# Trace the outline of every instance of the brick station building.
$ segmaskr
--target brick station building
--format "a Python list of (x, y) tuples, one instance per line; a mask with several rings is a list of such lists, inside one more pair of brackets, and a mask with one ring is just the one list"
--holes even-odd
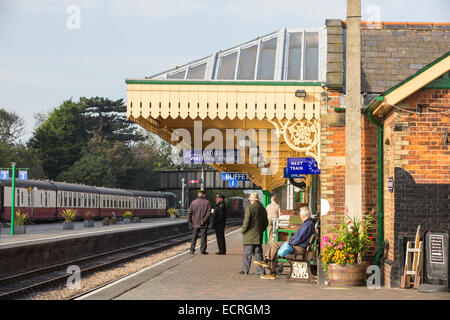
[[(316, 28), (286, 28), (207, 57), (144, 79), (127, 79), (127, 117), (170, 142), (174, 129), (184, 128), (193, 135), (196, 121), (202, 120), (202, 130), (215, 129), (224, 132), (226, 128), (265, 129), (276, 128), (279, 135), (279, 154), (275, 160), (269, 151), (262, 162), (239, 165), (213, 164), (214, 169), (227, 172), (240, 172), (248, 174), (253, 182), (263, 188), (265, 203), (274, 189), (287, 187), (283, 172), (287, 157), (314, 157), (322, 171), (320, 175), (307, 178), (307, 190), (313, 194), (311, 206), (313, 213), (320, 213), (320, 199), (325, 199), (333, 206), (329, 214), (320, 216), (322, 235), (329, 234), (346, 211), (345, 186), (346, 143), (345, 139), (346, 81), (346, 21), (326, 20), (324, 26)], [(361, 22), (361, 156), (362, 214), (372, 213), (379, 222), (373, 230), (374, 244), (366, 259), (381, 265), (385, 286), (399, 286), (403, 268), (406, 240), (413, 240), (418, 224), (422, 226), (422, 240), (424, 231), (449, 231), (450, 155), (448, 147), (449, 116), (450, 24), (381, 22), (374, 24)], [(273, 166), (278, 170), (273, 174), (262, 173), (262, 166), (268, 173)], [(295, 94), (301, 90), (305, 94), (300, 98)], [(393, 187), (390, 192), (389, 180)]]

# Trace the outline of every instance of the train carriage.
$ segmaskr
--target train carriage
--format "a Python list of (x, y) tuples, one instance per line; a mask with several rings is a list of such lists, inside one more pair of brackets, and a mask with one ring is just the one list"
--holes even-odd
[[(21, 213), (27, 213), (31, 220), (50, 219), (55, 219), (56, 215), (56, 188), (54, 184), (47, 181), (25, 180), (17, 180), (15, 184), (15, 210), (19, 209)], [(0, 183), (1, 190), (0, 211), (0, 220), (11, 220), (11, 197), (12, 191), (11, 184), (11, 180), (1, 180)]]
[(83, 185), (61, 182), (52, 182), (57, 190), (57, 213), (56, 217), (61, 219), (61, 212), (66, 209), (74, 209), (77, 213), (77, 219), (83, 218), (87, 212), (91, 212), (94, 218), (100, 217), (99, 204), (99, 192), (97, 187)]
[(144, 217), (157, 216), (166, 216), (167, 204), (167, 200), (165, 195), (161, 192), (139, 191), (132, 191), (134, 197), (135, 213), (138, 216)]
[[(131, 211), (133, 216), (144, 217), (162, 217), (167, 215), (167, 207), (176, 207), (177, 199), (175, 194), (168, 192), (134, 191), (90, 186), (61, 182), (33, 180), (16, 180), (16, 196), (15, 207), (23, 213), (28, 213), (31, 219), (35, 221), (44, 220), (57, 220), (62, 219), (61, 212), (69, 208), (77, 211), (77, 219), (82, 219), (88, 212), (92, 213), (94, 218), (111, 217), (115, 213), (117, 217), (121, 217), (125, 211)], [(1, 180), (0, 185), (0, 220), (9, 221), (11, 212), (11, 180)]]
[(118, 189), (106, 188), (100, 187), (96, 187), (99, 193), (100, 217), (110, 217), (114, 216), (113, 212), (117, 217), (121, 217), (124, 212), (128, 211), (132, 212), (134, 217), (136, 215), (133, 204), (133, 193), (130, 191)]

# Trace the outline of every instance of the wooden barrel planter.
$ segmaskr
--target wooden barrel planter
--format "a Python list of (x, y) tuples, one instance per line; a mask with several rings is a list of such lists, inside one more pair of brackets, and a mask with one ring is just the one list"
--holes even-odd
[(346, 265), (330, 264), (328, 266), (328, 277), (330, 281), (330, 286), (337, 287), (360, 286), (364, 286), (366, 283), (366, 272), (367, 266), (365, 262), (360, 264), (350, 264)]

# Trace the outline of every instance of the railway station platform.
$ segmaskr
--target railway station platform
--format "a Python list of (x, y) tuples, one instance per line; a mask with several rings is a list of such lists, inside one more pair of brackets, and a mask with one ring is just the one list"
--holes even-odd
[(160, 262), (156, 264), (98, 290), (79, 298), (79, 300), (108, 300), (112, 299), (121, 300), (450, 300), (450, 293), (420, 293), (416, 290), (391, 288), (370, 289), (366, 287), (342, 288), (337, 288), (314, 284), (308, 284), (296, 282), (287, 282), (287, 267), (284, 274), (280, 275), (274, 280), (264, 280), (255, 274), (256, 269), (253, 264), (248, 275), (239, 274), (242, 264), (242, 254), (243, 250), (241, 233), (239, 229), (226, 235), (227, 247), (227, 255), (214, 255), (217, 250), (216, 241), (211, 239), (208, 244), (208, 255), (198, 255), (199, 250), (193, 255), (186, 252)]
[(0, 227), (0, 249), (18, 246), (45, 242), (53, 240), (60, 240), (79, 237), (90, 236), (101, 234), (112, 233), (120, 231), (145, 229), (150, 227), (186, 223), (186, 219), (182, 217), (176, 219), (164, 218), (143, 218), (140, 223), (123, 224), (120, 220), (117, 224), (111, 225), (103, 226), (101, 220), (95, 222), (94, 227), (84, 227), (84, 222), (75, 222), (74, 230), (63, 230), (62, 222), (46, 223), (34, 224), (26, 225), (26, 234), (16, 234), (12, 236), (10, 234), (10, 227)]
[(103, 226), (101, 221), (96, 221), (94, 227), (85, 228), (83, 222), (76, 222), (74, 230), (64, 230), (61, 223), (27, 225), (27, 234), (10, 235), (9, 228), (2, 228), (2, 233), (0, 237), (0, 278), (6, 277), (39, 269), (66, 263), (90, 256), (154, 241), (162, 238), (184, 234), (189, 232), (188, 224), (186, 218), (181, 217), (177, 219), (163, 218), (152, 218), (142, 219), (140, 223), (118, 224)]

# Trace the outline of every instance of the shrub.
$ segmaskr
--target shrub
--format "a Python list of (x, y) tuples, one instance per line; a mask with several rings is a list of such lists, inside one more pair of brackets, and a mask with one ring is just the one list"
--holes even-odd
[(116, 224), (117, 220), (117, 219), (114, 215), (110, 220), (110, 224)]
[(85, 215), (85, 217), (84, 215), (85, 220), (90, 221), (88, 220), (93, 220), (93, 216), (94, 216), (92, 212), (90, 211), (88, 211)]
[(26, 222), (27, 224), (28, 217), (29, 219), (28, 213), (22, 213), (21, 214), (20, 209), (17, 209), (14, 216), (14, 225), (16, 226), (20, 226), (25, 224)]
[(122, 218), (131, 218), (132, 217), (132, 213), (129, 211), (127, 211), (123, 213)]
[(172, 216), (177, 214), (178, 212), (179, 211), (175, 208), (170, 208), (167, 210), (168, 214)]
[(103, 219), (102, 224), (105, 225), (109, 225), (110, 223), (109, 217), (108, 219), (107, 217)]
[(75, 220), (77, 213), (77, 211), (73, 209), (68, 208), (66, 209), (65, 209), (59, 214), (64, 218), (65, 222), (73, 222)]

